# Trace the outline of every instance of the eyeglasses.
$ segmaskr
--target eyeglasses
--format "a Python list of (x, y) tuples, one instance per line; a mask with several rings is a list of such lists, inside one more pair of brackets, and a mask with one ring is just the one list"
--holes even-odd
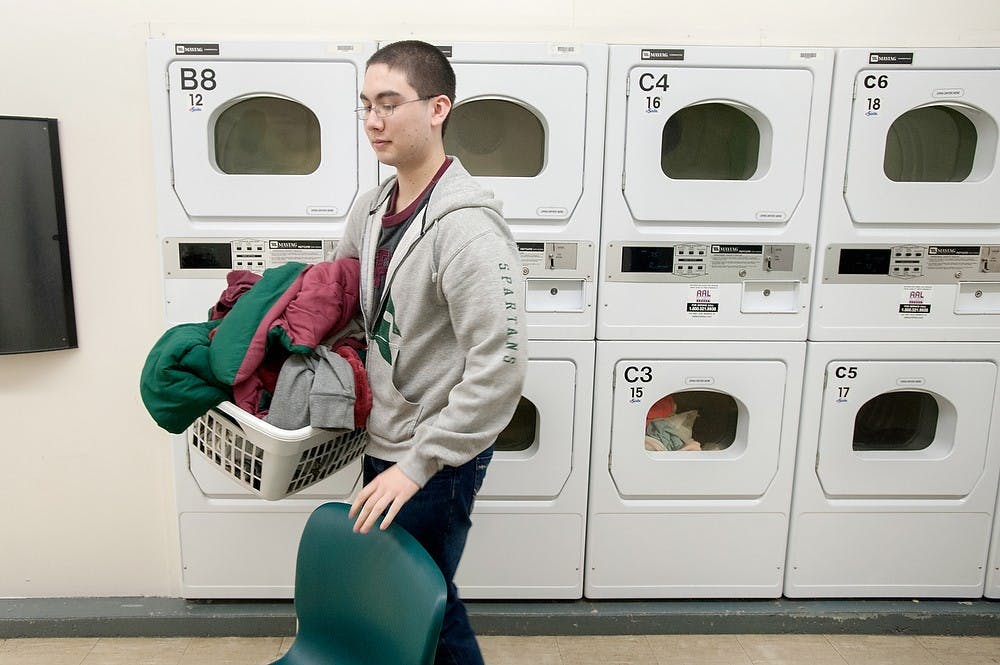
[(368, 119), (370, 113), (374, 112), (377, 117), (384, 118), (391, 116), (396, 108), (402, 105), (420, 101), (425, 101), (433, 98), (433, 96), (427, 96), (394, 104), (376, 104), (369, 106), (364, 106), (354, 109), (359, 120), (364, 121)]

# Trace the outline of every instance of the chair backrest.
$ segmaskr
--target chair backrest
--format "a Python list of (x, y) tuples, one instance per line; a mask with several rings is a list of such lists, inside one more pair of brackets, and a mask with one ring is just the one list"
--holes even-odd
[(316, 509), (309, 518), (300, 541), (296, 566), (295, 605), (299, 626), (296, 643), (303, 639), (311, 644), (310, 652), (318, 649), (331, 656), (327, 662), (351, 662), (351, 654), (356, 654), (360, 662), (376, 665), (420, 665), (433, 662), (444, 612), (446, 597), (445, 583), (438, 567), (418, 542), (402, 528), (394, 524), (384, 531), (376, 528), (365, 534), (354, 533), (346, 503), (326, 503)]

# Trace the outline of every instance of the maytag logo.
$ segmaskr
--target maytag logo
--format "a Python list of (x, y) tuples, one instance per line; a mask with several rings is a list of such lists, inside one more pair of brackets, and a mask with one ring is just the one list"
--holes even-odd
[(720, 253), (723, 254), (761, 254), (763, 247), (762, 245), (722, 245), (713, 245), (710, 251), (714, 254)]
[(930, 246), (928, 249), (928, 254), (937, 255), (964, 256), (978, 256), (980, 253), (980, 246)]
[(219, 44), (175, 44), (175, 55), (220, 55)]
[(322, 249), (322, 240), (269, 240), (269, 249)]
[(870, 64), (913, 64), (913, 53), (907, 53), (901, 52), (899, 53), (870, 53), (869, 58)]
[(659, 49), (649, 48), (640, 50), (641, 56), (641, 60), (672, 60), (677, 61), (685, 59), (685, 53), (684, 49)]

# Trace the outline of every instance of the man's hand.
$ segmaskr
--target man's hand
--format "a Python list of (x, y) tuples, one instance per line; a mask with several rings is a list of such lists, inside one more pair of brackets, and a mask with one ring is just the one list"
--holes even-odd
[(357, 517), (353, 530), (363, 534), (368, 533), (382, 513), (386, 513), (379, 529), (386, 530), (403, 505), (419, 491), (420, 487), (403, 473), (397, 466), (393, 465), (377, 476), (368, 484), (363, 487), (354, 501), (349, 512), (349, 518)]

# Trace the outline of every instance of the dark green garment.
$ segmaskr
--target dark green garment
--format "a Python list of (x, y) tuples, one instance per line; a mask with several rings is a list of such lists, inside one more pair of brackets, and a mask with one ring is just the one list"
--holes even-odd
[(184, 324), (171, 328), (159, 339), (150, 352), (141, 373), (140, 384), (140, 393), (147, 410), (159, 426), (172, 433), (181, 433), (200, 416), (221, 402), (232, 399), (231, 389), (214, 376), (209, 363), (209, 333), (220, 324), (221, 320)]
[[(307, 267), (303, 262), (289, 262), (280, 266), (267, 269), (260, 280), (239, 299), (222, 321), (213, 341), (209, 357), (213, 374), (217, 379), (231, 386), (247, 378), (259, 367), (272, 344), (278, 344), (292, 352), (309, 353), (313, 347), (297, 347), (289, 337), (289, 331), (284, 329), (286, 309), (300, 292), (290, 289)], [(280, 317), (282, 325), (276, 323)], [(308, 302), (296, 306), (306, 306)]]
[(168, 329), (151, 349), (140, 377), (140, 394), (147, 409), (158, 425), (172, 433), (181, 433), (199, 417), (223, 401), (235, 401), (233, 387), (238, 381), (247, 379), (263, 360), (268, 348), (274, 343), (296, 352), (309, 352), (312, 347), (299, 348), (289, 342), (287, 332), (280, 326), (271, 328), (278, 313), (283, 311), (295, 294), (288, 289), (306, 268), (306, 263), (291, 262), (266, 270), (260, 280), (240, 298), (224, 318), (206, 322), (182, 324)]

